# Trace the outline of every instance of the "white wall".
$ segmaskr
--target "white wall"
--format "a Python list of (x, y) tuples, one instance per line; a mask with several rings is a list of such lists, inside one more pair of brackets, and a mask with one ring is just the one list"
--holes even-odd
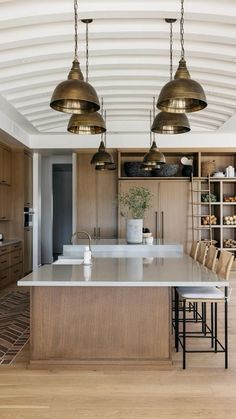
[(42, 174), (41, 195), (42, 197), (41, 204), (41, 258), (42, 264), (49, 263), (53, 263), (53, 243), (52, 239), (53, 235), (53, 200), (52, 177), (52, 169), (53, 164), (72, 164), (72, 155), (53, 155), (49, 156), (42, 156)]

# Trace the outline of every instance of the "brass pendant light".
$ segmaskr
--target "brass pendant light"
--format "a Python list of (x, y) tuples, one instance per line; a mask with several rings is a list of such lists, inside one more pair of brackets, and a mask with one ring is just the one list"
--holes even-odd
[(180, 28), (181, 50), (181, 58), (179, 62), (179, 66), (177, 70), (175, 75), (174, 80), (169, 81), (162, 89), (159, 96), (157, 103), (157, 108), (165, 112), (182, 113), (194, 112), (199, 111), (203, 109), (207, 106), (207, 102), (205, 94), (203, 89), (201, 85), (196, 81), (191, 79), (187, 68), (185, 59), (184, 42), (184, 0), (181, 0), (181, 11)]
[[(68, 131), (74, 134), (93, 135), (100, 134), (106, 131), (106, 125), (102, 115), (97, 112), (92, 113), (82, 114), (73, 114), (70, 119), (68, 124), (67, 131)], [(86, 24), (86, 81), (88, 84), (89, 74), (88, 76), (89, 70), (89, 60), (88, 37), (88, 25), (94, 21), (91, 19), (83, 19), (82, 22)]]
[(75, 47), (74, 60), (70, 71), (67, 80), (62, 82), (58, 84), (54, 91), (51, 99), (50, 106), (54, 109), (61, 112), (75, 114), (84, 114), (98, 111), (100, 108), (99, 100), (96, 92), (94, 88), (88, 82), (84, 81), (84, 78), (80, 68), (80, 65), (78, 59), (78, 0), (74, 0), (74, 9), (75, 31)]
[[(116, 168), (113, 157), (106, 149), (106, 132), (102, 133), (101, 140), (98, 150), (93, 156), (90, 163), (95, 166), (95, 170), (103, 171), (108, 170), (115, 170)], [(106, 110), (105, 112), (105, 122), (106, 120)], [(104, 137), (104, 142), (103, 139), (103, 135)]]
[[(153, 135), (150, 128), (150, 144), (151, 146), (148, 152), (148, 153), (145, 154), (143, 159), (142, 166), (141, 166), (143, 170), (149, 171), (161, 165), (166, 163), (165, 157), (163, 153), (161, 153), (157, 147), (157, 145), (155, 140), (155, 136), (154, 132)], [(155, 116), (155, 98), (153, 98), (153, 116)], [(150, 126), (151, 124), (152, 116), (152, 112), (150, 110)]]
[[(185, 133), (190, 131), (190, 125), (186, 114), (182, 113), (173, 113), (162, 111), (156, 115), (151, 128), (152, 132), (163, 134), (178, 134)], [(176, 21), (176, 19), (171, 19), (169, 18), (164, 20), (170, 25), (170, 80), (173, 81), (173, 25)]]

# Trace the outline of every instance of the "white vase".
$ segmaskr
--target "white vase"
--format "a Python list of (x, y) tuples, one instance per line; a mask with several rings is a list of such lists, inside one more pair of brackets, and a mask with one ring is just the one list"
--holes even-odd
[(127, 243), (131, 243), (136, 244), (142, 243), (143, 237), (143, 219), (126, 219), (126, 237)]

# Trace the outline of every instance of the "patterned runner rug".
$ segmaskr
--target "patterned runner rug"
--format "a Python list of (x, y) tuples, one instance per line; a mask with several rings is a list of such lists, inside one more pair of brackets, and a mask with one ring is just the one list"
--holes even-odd
[(23, 348), (29, 339), (29, 327), (30, 311), (29, 292), (17, 291), (11, 291), (10, 293), (0, 298), (0, 365), (7, 364), (11, 364), (19, 353)]

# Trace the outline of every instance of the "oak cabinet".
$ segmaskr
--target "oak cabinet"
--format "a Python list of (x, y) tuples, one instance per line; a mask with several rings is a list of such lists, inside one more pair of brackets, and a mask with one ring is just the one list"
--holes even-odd
[(86, 230), (93, 238), (113, 238), (117, 237), (117, 209), (115, 204), (115, 200), (117, 192), (117, 171), (112, 171), (98, 172), (90, 163), (93, 153), (82, 153), (77, 155), (77, 231)]
[(27, 207), (33, 207), (33, 161), (32, 157), (29, 153), (25, 152), (24, 153), (24, 206)]
[(25, 275), (31, 272), (32, 270), (33, 252), (32, 250), (33, 242), (33, 235), (32, 228), (29, 227), (24, 229), (24, 270), (24, 275)]
[[(127, 192), (130, 188), (135, 186), (147, 188), (153, 193), (152, 206), (148, 211), (144, 221), (144, 227), (149, 228), (155, 238), (163, 239), (168, 241), (181, 243), (186, 246), (189, 231), (188, 224), (189, 219), (188, 215), (189, 207), (189, 182), (185, 181), (165, 181), (167, 180), (159, 181), (152, 179), (154, 180), (124, 180), (119, 182), (119, 192)], [(119, 219), (119, 236), (124, 239), (125, 236), (125, 218), (120, 216)]]
[(0, 146), (0, 183), (3, 184), (10, 185), (11, 183), (11, 150), (8, 149), (1, 145)]
[(0, 251), (0, 289), (3, 289), (11, 283), (16, 283), (16, 281), (22, 277), (22, 263), (23, 259), (22, 250), (22, 244), (23, 243), (19, 242), (12, 245), (1, 246)]
[(6, 221), (10, 220), (11, 216), (11, 190), (10, 186), (6, 185), (0, 185), (0, 221)]

